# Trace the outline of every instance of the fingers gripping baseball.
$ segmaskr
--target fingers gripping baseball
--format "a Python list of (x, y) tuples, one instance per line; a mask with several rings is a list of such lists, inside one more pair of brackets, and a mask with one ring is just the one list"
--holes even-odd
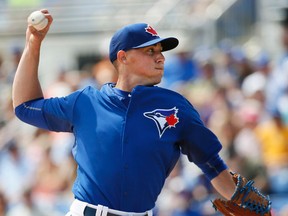
[(31, 42), (35, 43), (36, 42), (41, 43), (41, 42), (45, 37), (53, 21), (53, 18), (47, 9), (43, 9), (39, 11), (35, 11), (30, 14), (27, 20), (28, 24), (27, 30), (26, 33), (27, 42)]

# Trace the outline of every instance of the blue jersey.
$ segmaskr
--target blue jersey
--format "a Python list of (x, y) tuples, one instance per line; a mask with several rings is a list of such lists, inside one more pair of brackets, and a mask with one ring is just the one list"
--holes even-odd
[[(124, 102), (114, 88), (114, 84), (105, 84), (100, 91), (90, 87), (77, 91), (66, 97), (34, 100), (23, 104), (16, 108), (16, 113), (19, 118), (33, 125), (54, 131), (73, 132), (75, 136), (75, 144), (73, 148), (73, 154), (78, 166), (76, 179), (72, 190), (77, 199), (96, 205), (100, 204), (114, 209), (131, 212), (142, 212), (153, 208), (166, 179), (178, 160), (181, 152), (188, 156), (189, 160), (201, 168), (205, 164), (209, 164), (217, 160), (221, 145), (216, 136), (204, 126), (197, 112), (189, 102), (181, 95), (172, 91), (158, 87), (136, 86), (128, 96), (130, 100)], [(217, 168), (217, 173), (210, 178), (214, 177), (227, 167), (221, 163)]]

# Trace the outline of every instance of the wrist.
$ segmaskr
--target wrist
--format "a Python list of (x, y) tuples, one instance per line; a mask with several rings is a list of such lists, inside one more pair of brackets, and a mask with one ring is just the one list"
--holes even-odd
[(41, 42), (38, 42), (30, 40), (30, 41), (27, 42), (25, 47), (25, 51), (29, 53), (34, 55), (38, 55), (40, 54)]

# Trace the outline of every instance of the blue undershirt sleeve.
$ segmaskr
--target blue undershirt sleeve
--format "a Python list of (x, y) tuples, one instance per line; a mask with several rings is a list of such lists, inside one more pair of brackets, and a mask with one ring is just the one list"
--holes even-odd
[(202, 171), (210, 181), (217, 176), (224, 170), (227, 169), (227, 165), (225, 163), (218, 154), (205, 163), (201, 164), (196, 164)]

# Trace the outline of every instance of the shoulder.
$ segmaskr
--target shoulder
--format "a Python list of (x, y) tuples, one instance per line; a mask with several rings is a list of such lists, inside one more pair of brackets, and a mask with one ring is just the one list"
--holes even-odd
[(182, 103), (186, 106), (191, 107), (194, 109), (193, 105), (188, 101), (188, 99), (179, 93), (172, 90), (166, 89), (167, 88), (157, 87), (155, 86), (156, 91), (159, 91), (161, 95), (165, 97), (170, 100), (170, 99), (174, 99)]
[(96, 88), (91, 86), (87, 86), (78, 90), (71, 94), (74, 94), (78, 96), (85, 97), (98, 96), (96, 95), (100, 94), (100, 90), (99, 90)]
[(180, 99), (186, 99), (182, 95), (174, 91), (164, 88), (156, 86), (148, 86), (150, 87), (144, 86), (137, 86), (135, 89), (136, 91), (143, 92), (146, 94), (149, 93), (151, 93), (151, 96), (158, 97), (174, 97)]
[(96, 97), (97, 99), (97, 92), (99, 92), (100, 91), (91, 86), (89, 86), (76, 90), (68, 95), (64, 97), (55, 98), (51, 98), (49, 99), (49, 103), (53, 103), (68, 104), (72, 105), (81, 104), (86, 101), (87, 102), (95, 99)]
[[(164, 88), (156, 86), (147, 87), (145, 86), (139, 86), (134, 89), (134, 90), (137, 95), (138, 100), (146, 104), (153, 105), (151, 106), (157, 105), (168, 106), (175, 106), (187, 111), (187, 112), (191, 112), (194, 108), (192, 104), (182, 95), (174, 91)], [(133, 91), (132, 94), (133, 96)]]
[(83, 88), (78, 90), (80, 92), (84, 94), (89, 94), (99, 92), (99, 90), (94, 87), (90, 86), (87, 86)]

